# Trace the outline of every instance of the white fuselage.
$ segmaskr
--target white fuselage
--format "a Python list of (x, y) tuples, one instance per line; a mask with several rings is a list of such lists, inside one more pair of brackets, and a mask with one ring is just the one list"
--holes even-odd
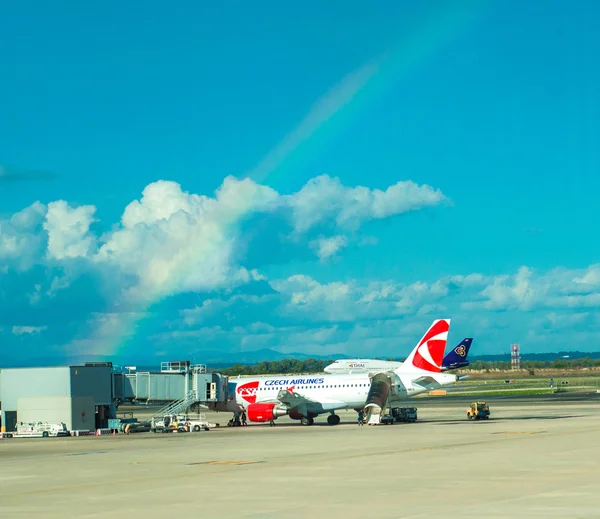
[(394, 371), (401, 367), (404, 363), (397, 361), (387, 361), (375, 359), (340, 359), (324, 368), (324, 372), (331, 374), (368, 373), (374, 371)]
[[(324, 413), (333, 408), (361, 408), (365, 405), (371, 384), (371, 378), (367, 372), (357, 374), (333, 375), (318, 375), (264, 376), (243, 378), (237, 379), (236, 401), (241, 407), (246, 408), (252, 403), (264, 403), (276, 401), (279, 391), (291, 389), (297, 394), (321, 405)], [(453, 384), (458, 379), (455, 375), (417, 371), (404, 372), (397, 370), (393, 376), (393, 383), (390, 393), (389, 404), (430, 391), (431, 387), (426, 387), (412, 382), (427, 377), (433, 379), (438, 386)]]

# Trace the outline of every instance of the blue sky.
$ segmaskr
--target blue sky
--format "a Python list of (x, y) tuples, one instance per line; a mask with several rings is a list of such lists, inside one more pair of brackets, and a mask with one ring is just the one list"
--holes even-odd
[(181, 1), (175, 10), (157, 2), (49, 3), (30, 1), (1, 7), (0, 102), (0, 361), (99, 355), (195, 358), (264, 348), (313, 354), (405, 355), (434, 318), (452, 317), (451, 341), (474, 335), (473, 353), (500, 353), (518, 341), (524, 351), (598, 350), (600, 267), (596, 201), (599, 188), (600, 73), (596, 65), (600, 36), (593, 25), (600, 15), (596, 2), (433, 2), (421, 5), (407, 2), (352, 2), (304, 3), (301, 8), (275, 2), (214, 4)]

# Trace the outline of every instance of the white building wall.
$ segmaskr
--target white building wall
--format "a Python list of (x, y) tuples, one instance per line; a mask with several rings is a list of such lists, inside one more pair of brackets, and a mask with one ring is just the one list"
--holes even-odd
[(72, 422), (71, 416), (72, 414), (72, 403), (70, 397), (31, 397), (27, 398), (19, 398), (17, 401), (17, 412), (18, 422), (30, 423), (33, 422), (42, 422), (57, 423), (64, 422), (70, 430)]
[(95, 405), (92, 397), (36, 397), (34, 398), (18, 398), (17, 407), (18, 422), (32, 422), (65, 423), (69, 431), (76, 430), (95, 430)]
[[(69, 397), (71, 394), (70, 371), (69, 367), (49, 367), (47, 368), (32, 368), (6, 369), (2, 370), (2, 376), (0, 379), (2, 399), (2, 411), (17, 411), (17, 398), (42, 397)], [(22, 421), (20, 417), (18, 421)]]

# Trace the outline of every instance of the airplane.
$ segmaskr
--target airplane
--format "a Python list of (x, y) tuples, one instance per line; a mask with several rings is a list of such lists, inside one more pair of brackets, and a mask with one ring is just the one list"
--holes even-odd
[[(341, 373), (359, 373), (390, 370), (395, 370), (404, 364), (398, 361), (387, 361), (375, 359), (340, 359), (330, 364), (324, 368), (324, 372), (332, 374)], [(448, 353), (444, 358), (441, 366), (442, 372), (467, 366), (471, 363), (466, 359), (473, 340), (472, 338), (465, 338), (463, 341)]]
[(329, 413), (327, 420), (329, 425), (337, 425), (341, 418), (334, 411), (345, 409), (365, 410), (373, 411), (428, 391), (457, 382), (459, 378), (456, 374), (442, 373), (441, 367), (451, 319), (442, 319), (434, 321), (403, 364), (398, 368), (374, 374), (364, 373), (331, 375), (260, 376), (237, 382), (235, 395), (237, 404), (245, 410), (250, 421), (263, 423), (270, 422), (272, 426), (277, 418), (288, 415), (292, 419), (300, 420), (303, 425), (312, 425), (316, 416)]
[(447, 354), (442, 363), (442, 371), (457, 369), (467, 367), (470, 363), (467, 358), (470, 348), (472, 344), (473, 338), (465, 338), (463, 341)]

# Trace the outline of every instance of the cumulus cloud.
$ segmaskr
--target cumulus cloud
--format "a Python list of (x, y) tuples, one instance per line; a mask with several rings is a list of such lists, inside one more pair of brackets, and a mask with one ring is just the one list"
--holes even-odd
[(334, 225), (341, 230), (355, 231), (366, 221), (385, 218), (439, 204), (448, 200), (441, 191), (426, 185), (420, 186), (411, 181), (401, 181), (389, 187), (384, 191), (360, 186), (352, 188), (342, 185), (339, 179), (323, 175), (310, 180), (299, 192), (289, 198), (289, 204), (292, 208), (295, 227), (298, 232), (305, 232), (311, 228), (320, 224)]
[(278, 310), (287, 316), (296, 315), (320, 325), (324, 322), (346, 323), (355, 327), (353, 335), (339, 340), (334, 351), (362, 352), (361, 346), (351, 340), (358, 335), (371, 338), (378, 336), (376, 330), (387, 330), (376, 344), (387, 354), (392, 354), (396, 338), (411, 333), (416, 336), (430, 320), (450, 316), (453, 320), (453, 340), (468, 336), (476, 336), (478, 352), (506, 352), (510, 342), (522, 341), (525, 351), (548, 351), (553, 349), (589, 351), (600, 347), (600, 332), (596, 331), (600, 322), (600, 284), (595, 283), (598, 264), (582, 269), (558, 269), (539, 271), (524, 267), (512, 274), (496, 276), (478, 274), (447, 276), (431, 282), (399, 283), (393, 280), (363, 283), (355, 281), (344, 283), (342, 289), (337, 283), (322, 284), (306, 276), (294, 276), (271, 284), (280, 294), (283, 302)]
[(89, 234), (90, 226), (94, 221), (95, 207), (91, 206), (70, 207), (66, 201), (57, 201), (49, 204), (47, 209), (46, 220), (43, 226), (48, 234), (48, 245), (47, 252), (49, 257), (55, 259), (86, 257), (93, 253), (95, 248), (96, 238)]
[[(120, 343), (144, 353), (165, 354), (202, 349), (248, 351), (264, 348), (295, 352), (396, 355), (407, 350), (434, 318), (453, 317), (453, 331), (463, 336), (478, 334), (481, 346), (524, 339), (545, 348), (556, 339), (553, 329), (578, 329), (582, 335), (598, 320), (596, 309), (600, 304), (600, 264), (580, 269), (536, 270), (525, 266), (512, 273), (492, 276), (477, 272), (403, 284), (397, 280), (319, 280), (304, 274), (266, 280), (260, 263), (249, 266), (250, 253), (273, 263), (287, 264), (302, 249), (309, 257), (325, 261), (343, 253), (349, 245), (370, 245), (374, 240), (359, 234), (364, 223), (443, 203), (445, 196), (432, 188), (402, 181), (382, 191), (342, 185), (338, 180), (323, 176), (312, 180), (296, 193), (283, 194), (248, 179), (227, 178), (212, 197), (186, 192), (176, 182), (160, 181), (148, 185), (137, 199), (126, 206), (117, 225), (106, 225), (110, 232), (98, 233), (95, 206), (75, 206), (63, 201), (36, 203), (0, 222), (0, 324), (16, 344), (49, 338), (56, 352), (112, 354)], [(293, 244), (295, 248), (274, 252), (273, 243)]]
[[(124, 335), (135, 328), (136, 316), (143, 315), (158, 301), (188, 293), (207, 295), (218, 290), (229, 297), (240, 287), (267, 282), (260, 270), (266, 264), (285, 264), (305, 253), (305, 258), (325, 260), (339, 254), (352, 242), (363, 246), (374, 242), (370, 237), (361, 237), (359, 231), (365, 222), (440, 204), (447, 199), (442, 193), (428, 186), (418, 186), (410, 181), (400, 182), (384, 190), (345, 186), (337, 179), (321, 175), (293, 194), (283, 194), (249, 179), (227, 177), (212, 196), (187, 192), (178, 183), (162, 180), (147, 185), (140, 197), (126, 206), (117, 225), (96, 220), (97, 207), (90, 205), (75, 206), (62, 199), (46, 205), (38, 202), (7, 219), (0, 219), (0, 274), (24, 286), (3, 285), (11, 289), (0, 294), (19, 293), (19, 305), (26, 301), (40, 312), (47, 311), (50, 301), (62, 293), (73, 293), (79, 279), (86, 279), (94, 291), (93, 312), (101, 312), (105, 318), (86, 319), (77, 338), (66, 342), (75, 349), (88, 350), (91, 343), (116, 346)], [(321, 297), (344, 297), (344, 283), (327, 286)], [(187, 316), (189, 322), (199, 319), (211, 309), (202, 305)], [(239, 298), (234, 305), (251, 305)], [(72, 302), (88, 309), (86, 301)], [(99, 233), (100, 225), (111, 231)], [(232, 310), (231, 321), (239, 319)], [(91, 335), (86, 325), (95, 327)], [(316, 296), (306, 291), (308, 299)]]
[(41, 260), (46, 243), (45, 238), (41, 233), (42, 227), (48, 208), (43, 204), (37, 202), (29, 207), (13, 215), (10, 219), (4, 220), (0, 219), (0, 262), (7, 269), (9, 264), (26, 271)]
[[(446, 199), (443, 194), (428, 186), (418, 186), (410, 181), (398, 183), (384, 191), (360, 187), (348, 188), (337, 179), (321, 176), (309, 182), (297, 193), (284, 195), (248, 179), (226, 178), (213, 197), (186, 192), (176, 182), (160, 181), (150, 184), (143, 190), (141, 198), (133, 201), (125, 208), (119, 225), (109, 233), (99, 236), (92, 232), (96, 208), (90, 205), (74, 207), (61, 200), (45, 205), (37, 203), (1, 223), (0, 255), (28, 264), (41, 260), (40, 249), (45, 248), (46, 259), (56, 261), (86, 259), (92, 268), (111, 272), (110, 279), (119, 284), (123, 295), (130, 300), (149, 301), (188, 291), (209, 291), (234, 287), (263, 279), (259, 270), (244, 266), (244, 248), (249, 246), (242, 227), (247, 220), (259, 214), (288, 226), (282, 236), (266, 236), (265, 239), (290, 239), (314, 251), (320, 259), (326, 259), (340, 252), (351, 241), (363, 222), (438, 204)], [(281, 257), (280, 261), (288, 261), (291, 257)]]
[[(315, 328), (326, 324), (338, 326), (335, 338), (330, 344), (324, 345), (325, 351), (360, 355), (376, 345), (382, 349), (378, 354), (393, 354), (394, 343), (412, 333), (416, 338), (433, 318), (453, 318), (453, 339), (457, 341), (466, 336), (476, 336), (479, 352), (504, 352), (510, 343), (522, 341), (528, 351), (548, 351), (554, 348), (589, 350), (600, 346), (600, 332), (592, 332), (600, 321), (600, 312), (593, 311), (600, 304), (600, 286), (593, 285), (597, 264), (584, 269), (557, 269), (541, 272), (524, 267), (512, 274), (495, 276), (478, 274), (447, 276), (431, 282), (420, 281), (408, 284), (393, 281), (362, 282), (358, 281), (321, 283), (308, 276), (298, 275), (269, 282), (279, 295), (280, 303), (273, 311), (273, 319), (284, 318), (292, 322), (312, 323)], [(572, 342), (569, 337), (569, 348), (562, 343), (569, 329), (585, 335), (583, 342)], [(588, 280), (585, 293), (581, 293), (583, 279)], [(353, 327), (352, 335), (347, 333), (348, 327)], [(359, 337), (364, 339), (362, 344), (355, 340)], [(375, 337), (379, 339), (374, 342), (369, 340)]]
[[(320, 282), (310, 276), (299, 274), (267, 282), (274, 292), (261, 296), (241, 294), (213, 298), (180, 313), (179, 318), (169, 323), (169, 330), (164, 330), (152, 339), (161, 351), (175, 343), (186, 351), (196, 351), (200, 358), (213, 358), (217, 350), (245, 352), (267, 348), (286, 353), (363, 355), (403, 357), (407, 355), (432, 321), (439, 318), (452, 318), (450, 342), (456, 344), (465, 336), (475, 336), (474, 354), (491, 353), (507, 353), (510, 343), (521, 342), (523, 352), (562, 350), (594, 351), (600, 344), (600, 312), (592, 308), (579, 308), (572, 305), (572, 297), (597, 297), (600, 287), (581, 289), (582, 279), (593, 281), (597, 265), (582, 269), (554, 269), (546, 272), (524, 267), (511, 274), (492, 276), (477, 274), (446, 276), (436, 280), (401, 283), (396, 280), (368, 281), (359, 280)], [(197, 349), (200, 342), (204, 351)]]
[(230, 287), (262, 278), (257, 271), (248, 269), (236, 263), (236, 242), (239, 237), (237, 224), (246, 216), (255, 212), (267, 211), (275, 206), (279, 195), (269, 187), (258, 185), (248, 179), (240, 181), (228, 176), (213, 198), (184, 192), (176, 182), (159, 181), (146, 187), (139, 201), (134, 201), (126, 207), (121, 222), (121, 227), (112, 233), (101, 247), (96, 258), (99, 263), (111, 263), (121, 271), (136, 278), (138, 282), (132, 293), (135, 297), (151, 299), (187, 291), (209, 291), (225, 286)]
[(327, 238), (322, 238), (312, 241), (309, 245), (314, 249), (316, 249), (318, 257), (323, 260), (324, 260), (336, 254), (348, 244), (348, 238), (342, 235), (338, 235)]
[(546, 272), (538, 273), (527, 267), (522, 267), (513, 275), (505, 275), (486, 278), (482, 277), (481, 283), (485, 285), (472, 301), (463, 303), (463, 309), (475, 309), (480, 308), (504, 311), (514, 309), (528, 311), (537, 308), (587, 308), (597, 306), (600, 302), (600, 285), (597, 281), (598, 265), (592, 265), (585, 269), (556, 269)]
[(306, 319), (320, 321), (344, 321), (390, 319), (418, 313), (422, 315), (427, 315), (447, 311), (442, 304), (436, 304), (443, 300), (455, 286), (464, 285), (464, 277), (458, 276), (445, 278), (432, 283), (418, 282), (410, 284), (403, 284), (393, 280), (362, 283), (356, 280), (348, 282), (334, 282), (322, 284), (308, 276), (302, 275), (295, 275), (286, 279), (270, 281), (270, 285), (279, 293), (282, 299), (282, 305), (279, 311), (285, 315), (302, 314)]

